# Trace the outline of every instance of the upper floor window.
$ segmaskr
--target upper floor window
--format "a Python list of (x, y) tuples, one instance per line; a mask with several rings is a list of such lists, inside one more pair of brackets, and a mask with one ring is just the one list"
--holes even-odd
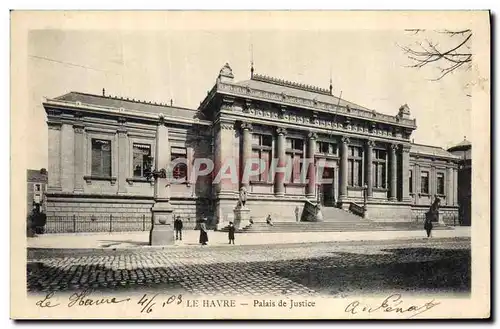
[(133, 177), (145, 177), (147, 173), (145, 172), (150, 168), (151, 146), (152, 145), (146, 144), (133, 143)]
[(425, 171), (422, 171), (421, 174), (421, 193), (425, 194), (429, 194), (429, 173)]
[(361, 187), (363, 180), (363, 150), (361, 147), (353, 146), (349, 146), (348, 151), (348, 185), (355, 187)]
[(437, 173), (437, 189), (436, 193), (439, 195), (444, 195), (445, 193), (444, 173)]
[(317, 153), (319, 153), (331, 155), (336, 155), (337, 153), (337, 145), (334, 143), (332, 143), (320, 141), (318, 142), (317, 143)]
[(111, 169), (111, 140), (96, 139), (92, 139), (91, 142), (92, 153), (91, 158), (91, 172), (92, 176), (109, 177), (112, 175)]
[(300, 139), (288, 138), (286, 141), (286, 147), (287, 163), (291, 163), (292, 170), (291, 175), (291, 182), (295, 183), (299, 183), (303, 182), (302, 178), (303, 172), (302, 174), (303, 164), (302, 159), (303, 155), (304, 141)]
[(374, 188), (386, 188), (386, 170), (387, 152), (384, 150), (374, 149), (374, 157), (372, 165), (373, 172), (372, 175), (372, 183)]
[[(264, 171), (257, 175), (250, 177), (250, 181), (256, 181), (267, 182), (269, 178), (269, 169), (271, 160), (272, 144), (272, 136), (268, 135), (252, 134), (252, 157), (256, 159), (260, 159), (265, 165)], [(257, 162), (252, 164), (253, 167), (252, 170), (256, 170), (257, 172), (258, 166)]]

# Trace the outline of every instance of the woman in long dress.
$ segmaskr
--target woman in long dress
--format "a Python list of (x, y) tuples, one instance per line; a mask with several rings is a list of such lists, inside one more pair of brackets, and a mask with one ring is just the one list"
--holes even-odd
[(201, 220), (200, 227), (200, 234), (199, 243), (202, 245), (206, 245), (208, 241), (207, 229), (206, 224), (207, 221), (205, 217)]

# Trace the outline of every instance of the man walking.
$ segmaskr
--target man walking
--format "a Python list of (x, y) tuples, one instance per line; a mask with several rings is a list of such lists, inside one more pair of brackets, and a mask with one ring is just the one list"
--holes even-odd
[(176, 238), (176, 240), (178, 240), (182, 241), (182, 235), (183, 223), (180, 216), (178, 215), (174, 221), (174, 227)]

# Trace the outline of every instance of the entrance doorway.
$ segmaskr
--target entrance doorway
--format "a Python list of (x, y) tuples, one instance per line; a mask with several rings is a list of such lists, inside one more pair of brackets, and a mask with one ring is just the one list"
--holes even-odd
[(320, 187), (320, 202), (322, 206), (328, 207), (332, 207), (336, 205), (334, 185), (333, 183), (334, 181), (335, 172), (333, 167), (327, 168), (324, 168), (322, 183)]

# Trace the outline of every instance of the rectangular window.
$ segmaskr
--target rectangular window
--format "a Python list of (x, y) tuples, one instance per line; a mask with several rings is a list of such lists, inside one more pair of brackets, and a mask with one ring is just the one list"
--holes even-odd
[(133, 177), (145, 177), (147, 172), (150, 168), (151, 147), (149, 144), (145, 144), (133, 143)]
[(187, 162), (187, 152), (186, 148), (176, 147), (172, 147), (171, 150), (171, 162), (172, 162), (176, 161), (175, 165), (172, 169), (172, 178), (177, 179), (181, 179), (187, 180), (187, 173), (188, 169)]
[(421, 193), (425, 194), (429, 194), (429, 176), (428, 172), (423, 171), (421, 174)]
[(303, 140), (297, 139), (293, 139), (289, 138), (291, 139), (287, 139), (286, 148), (287, 161), (291, 161), (291, 166), (292, 170), (291, 177), (291, 182), (296, 183), (302, 183), (301, 174), (302, 176), (301, 170), (302, 166), (303, 150), (304, 144)]
[(444, 195), (445, 188), (444, 183), (444, 174), (442, 173), (437, 173), (437, 194), (440, 195)]
[(91, 175), (101, 177), (111, 177), (111, 140), (93, 139), (91, 141), (92, 154), (91, 155)]
[(317, 142), (317, 152), (319, 153), (332, 155), (336, 155), (337, 153), (337, 145), (333, 143), (323, 142)]
[[(273, 140), (271, 135), (266, 135), (252, 134), (252, 157), (264, 162), (265, 166), (264, 170), (261, 174), (250, 177), (250, 180), (253, 181), (268, 182), (269, 178), (269, 170), (271, 158), (272, 146), (272, 140)], [(253, 169), (257, 170), (258, 164), (254, 162), (252, 170)]]
[(363, 157), (362, 148), (354, 146), (349, 146), (348, 169), (348, 185), (354, 187), (361, 187), (363, 184)]
[(386, 170), (387, 152), (384, 150), (376, 149), (374, 150), (373, 171), (373, 178), (372, 180), (374, 188), (386, 188)]

